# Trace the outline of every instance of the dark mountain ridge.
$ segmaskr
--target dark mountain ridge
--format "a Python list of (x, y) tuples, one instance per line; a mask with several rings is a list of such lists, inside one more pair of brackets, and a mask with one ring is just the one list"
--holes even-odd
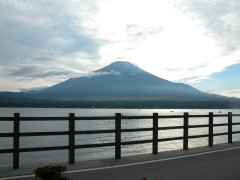
[(204, 93), (188, 85), (181, 83), (175, 83), (158, 77), (147, 72), (128, 62), (122, 61), (118, 61), (87, 75), (76, 78), (72, 78), (48, 88), (22, 93), (9, 93), (11, 92), (0, 93), (0, 106), (14, 106), (43, 107), (117, 107), (134, 108), (138, 107), (153, 108), (213, 108), (218, 107), (225, 108), (240, 107), (240, 103), (239, 99), (226, 97), (218, 95)]
[(141, 98), (148, 97), (162, 98), (166, 99), (166, 97), (173, 99), (184, 98), (197, 98), (201, 97), (210, 98), (210, 95), (202, 92), (188, 85), (180, 83), (174, 83), (164, 79), (158, 77), (147, 72), (128, 62), (117, 61), (113, 63), (108, 66), (94, 72), (88, 76), (79, 77), (70, 79), (58, 84), (40, 91), (37, 91), (36, 93), (48, 96), (61, 97), (102, 97), (104, 96), (109, 97), (113, 96), (122, 97), (137, 97)]

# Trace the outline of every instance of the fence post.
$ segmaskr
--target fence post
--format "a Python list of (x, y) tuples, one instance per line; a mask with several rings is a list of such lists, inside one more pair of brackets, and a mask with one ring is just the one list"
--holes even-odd
[(73, 113), (69, 113), (69, 156), (68, 154), (69, 158), (69, 164), (74, 164), (75, 162), (75, 114)]
[(213, 146), (213, 112), (209, 112), (209, 146)]
[(232, 143), (232, 112), (228, 112), (228, 143)]
[(189, 115), (186, 111), (184, 114), (184, 124), (183, 139), (183, 148), (184, 150), (188, 150), (188, 131), (189, 119)]
[(14, 127), (13, 131), (14, 129), (13, 136), (13, 169), (18, 169), (19, 167), (19, 141), (20, 133), (19, 135), (20, 127), (20, 113), (14, 113)]
[(152, 146), (153, 145), (152, 149), (152, 153), (154, 154), (158, 154), (158, 113), (153, 113), (153, 142)]
[(115, 113), (115, 159), (121, 159), (121, 113)]

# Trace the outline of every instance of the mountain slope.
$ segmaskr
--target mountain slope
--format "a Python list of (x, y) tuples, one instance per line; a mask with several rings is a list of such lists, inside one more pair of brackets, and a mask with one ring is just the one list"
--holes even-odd
[(121, 100), (121, 98), (128, 99), (136, 98), (144, 100), (149, 99), (189, 100), (205, 100), (219, 98), (224, 98), (220, 96), (213, 96), (202, 92), (188, 85), (180, 83), (174, 83), (158, 77), (151, 74), (128, 62), (118, 61), (98, 70), (87, 76), (75, 78), (70, 79), (58, 84), (40, 91), (35, 92), (40, 96), (56, 99), (59, 98), (70, 98), (82, 99), (80, 98), (95, 100), (93, 99), (100, 100), (109, 99), (118, 97), (117, 99)]
[(240, 108), (240, 100), (236, 98), (232, 98), (216, 95), (204, 93), (188, 85), (179, 83), (174, 83), (151, 74), (128, 62), (117, 61), (86, 76), (70, 79), (45, 89), (19, 93), (7, 92), (0, 92), (0, 107), (53, 107), (86, 108), (92, 107), (101, 108), (105, 107), (112, 108)]

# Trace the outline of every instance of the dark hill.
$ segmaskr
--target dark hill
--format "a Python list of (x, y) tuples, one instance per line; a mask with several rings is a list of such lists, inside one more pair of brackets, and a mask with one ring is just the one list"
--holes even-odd
[(204, 93), (188, 85), (180, 83), (174, 83), (164, 79), (158, 77), (147, 72), (128, 62), (117, 61), (109, 65), (86, 76), (75, 78), (70, 79), (46, 89), (36, 92), (42, 96), (56, 99), (61, 98), (70, 98), (98, 100), (100, 99), (103, 100), (110, 100), (111, 98), (116, 99), (120, 99), (122, 98), (126, 100), (128, 99), (155, 100), (159, 99), (172, 100), (208, 100), (218, 98), (225, 98), (221, 96), (212, 95)]
[(117, 108), (121, 107), (128, 108), (240, 108), (240, 103), (239, 99), (204, 93), (188, 85), (180, 83), (175, 83), (158, 77), (147, 72), (128, 62), (117, 61), (86, 76), (76, 78), (72, 78), (48, 88), (45, 89), (22, 93), (18, 93), (4, 92), (0, 93), (0, 106), (11, 107), (66, 107), (96, 107), (100, 108), (105, 107)]

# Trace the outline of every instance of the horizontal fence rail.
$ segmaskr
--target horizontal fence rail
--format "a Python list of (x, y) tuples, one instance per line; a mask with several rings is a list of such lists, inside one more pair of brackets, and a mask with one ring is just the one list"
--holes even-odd
[[(158, 154), (158, 143), (169, 141), (182, 140), (184, 150), (188, 150), (189, 139), (198, 138), (208, 138), (208, 145), (213, 147), (213, 137), (218, 136), (227, 135), (228, 139), (228, 143), (232, 143), (232, 134), (240, 134), (240, 131), (233, 131), (232, 127), (240, 124), (240, 122), (232, 122), (232, 117), (240, 117), (240, 114), (233, 114), (230, 112), (227, 114), (214, 114), (210, 112), (206, 115), (190, 115), (186, 112), (182, 115), (160, 115), (154, 112), (152, 116), (124, 116), (120, 113), (116, 113), (115, 116), (99, 117), (77, 117), (74, 113), (70, 113), (68, 117), (21, 117), (19, 113), (14, 113), (14, 117), (0, 117), (0, 121), (13, 121), (13, 133), (0, 133), (0, 138), (13, 137), (13, 148), (9, 149), (0, 149), (0, 154), (9, 153), (13, 153), (13, 169), (19, 169), (19, 161), (20, 153), (25, 152), (60, 150), (68, 150), (68, 161), (71, 165), (75, 163), (75, 150), (78, 149), (90, 148), (109, 147), (115, 147), (115, 159), (121, 159), (121, 145), (132, 145), (148, 143), (152, 143), (152, 154)], [(42, 147), (20, 148), (20, 137), (43, 136), (55, 136), (57, 135), (63, 135), (68, 136), (68, 145), (64, 146)], [(68, 121), (68, 130), (63, 131), (45, 132), (20, 132), (20, 123), (23, 121)], [(75, 139), (75, 135), (98, 134), (109, 134), (107, 133), (115, 134), (115, 142), (100, 143), (92, 144), (85, 144), (77, 145)], [(75, 128), (76, 121), (91, 121), (111, 120), (115, 122), (115, 128), (106, 130), (88, 130), (76, 131)], [(152, 120), (152, 128), (135, 128), (123, 129), (122, 126), (123, 120), (138, 120), (136, 119)], [(130, 132), (152, 132), (152, 139), (128, 141), (122, 141), (122, 134)], [(162, 138), (159, 139), (159, 131), (169, 130), (173, 130), (176, 129), (183, 129), (183, 136)], [(177, 119), (183, 119), (183, 126), (175, 126), (159, 127), (159, 123), (161, 123), (161, 119)], [(208, 124), (189, 125), (189, 118), (208, 118)], [(189, 135), (189, 129), (193, 129), (196, 128), (208, 128), (208, 134), (193, 135)], [(214, 123), (214, 117), (224, 117), (228, 119), (227, 123)], [(226, 125), (227, 129), (227, 132), (214, 133), (214, 127), (221, 127)]]

